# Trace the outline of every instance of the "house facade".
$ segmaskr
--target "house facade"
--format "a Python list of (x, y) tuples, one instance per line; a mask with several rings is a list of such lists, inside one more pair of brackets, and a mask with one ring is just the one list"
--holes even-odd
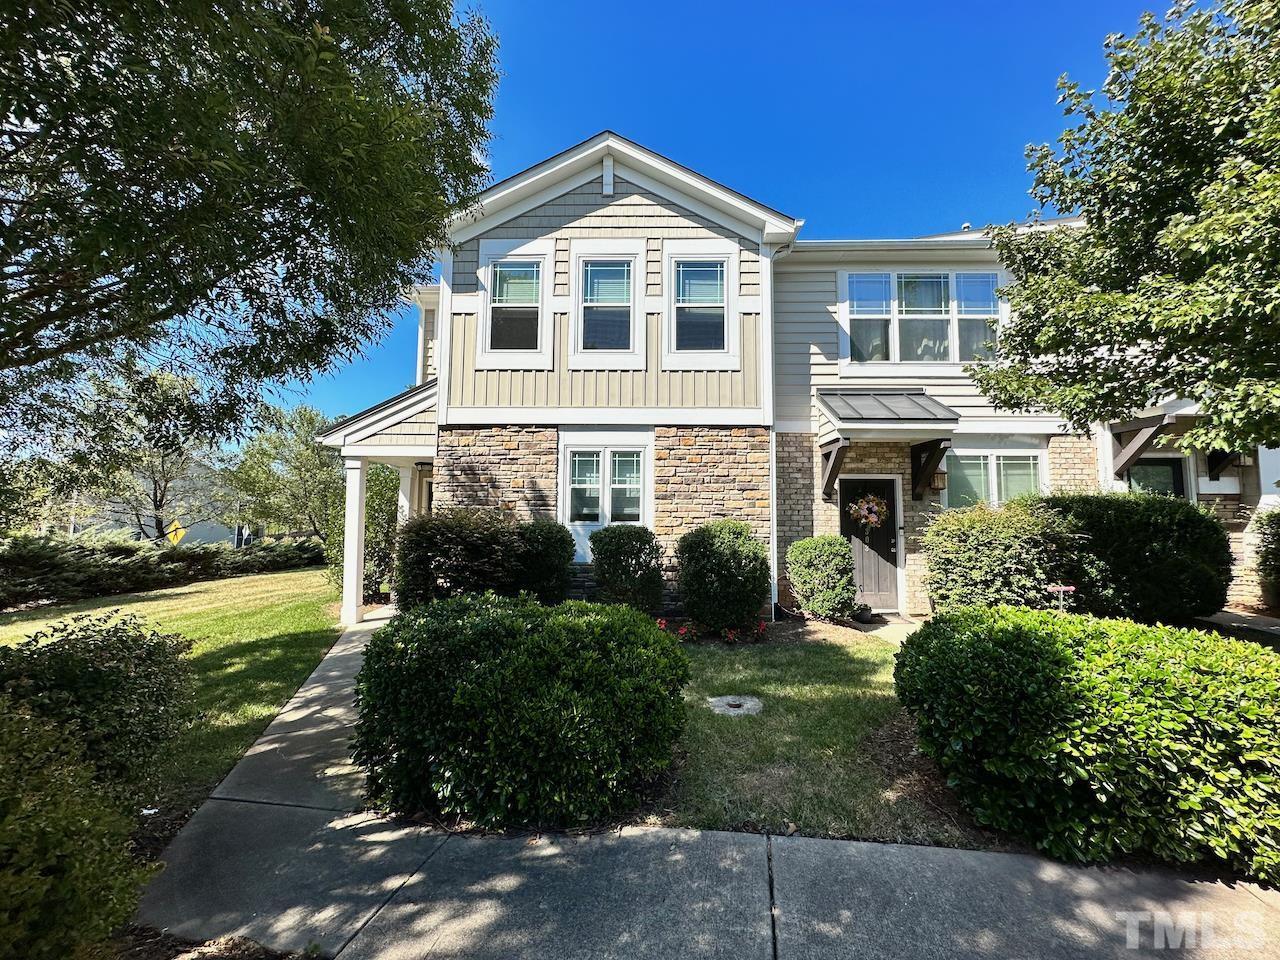
[[(441, 281), (413, 292), (420, 316), (415, 386), (334, 426), (321, 440), (342, 450), (347, 480), (343, 621), (358, 620), (365, 482), (368, 463), (388, 463), (400, 469), (402, 515), (455, 506), (492, 507), (563, 522), (574, 534), (580, 563), (590, 562), (589, 534), (609, 523), (641, 523), (653, 529), (670, 559), (678, 537), (703, 522), (727, 516), (745, 520), (771, 549), (776, 599), (788, 600), (783, 559), (789, 543), (820, 532), (853, 537), (864, 598), (876, 609), (917, 615), (930, 609), (919, 540), (930, 515), (951, 506), (1047, 490), (1146, 487), (1210, 503), (1230, 523), (1244, 565), (1250, 548), (1247, 518), (1280, 479), (1280, 463), (1272, 451), (1180, 455), (1161, 444), (1194, 420), (1196, 410), (1173, 402), (1129, 423), (1103, 425), (1081, 437), (1051, 415), (1014, 414), (994, 408), (964, 373), (965, 364), (982, 361), (1005, 307), (996, 292), (1008, 280), (987, 239), (967, 231), (919, 239), (829, 241), (800, 239), (802, 223), (617, 135), (607, 131), (490, 188), (452, 230), (452, 249), (440, 254)], [(872, 530), (854, 523), (850, 508), (884, 503), (890, 521)], [(1250, 601), (1246, 576), (1235, 599)]]

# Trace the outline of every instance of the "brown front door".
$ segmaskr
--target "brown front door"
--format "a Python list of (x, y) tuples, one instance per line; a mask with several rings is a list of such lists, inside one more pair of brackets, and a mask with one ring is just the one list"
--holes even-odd
[[(859, 599), (876, 610), (898, 610), (897, 572), (898, 552), (897, 508), (894, 482), (890, 480), (853, 478), (839, 480), (840, 531), (852, 540), (855, 556), (855, 577), (860, 590)], [(887, 506), (887, 520), (880, 526), (867, 531), (862, 523), (855, 522), (849, 511), (849, 506), (869, 494), (879, 497)]]

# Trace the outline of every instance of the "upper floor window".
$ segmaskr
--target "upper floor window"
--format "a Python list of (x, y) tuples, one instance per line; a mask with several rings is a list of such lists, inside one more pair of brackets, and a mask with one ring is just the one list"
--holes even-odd
[(629, 350), (632, 344), (632, 263), (628, 260), (584, 260), (582, 267), (582, 350)]
[(569, 241), (569, 292), (573, 302), (570, 308), (567, 366), (571, 369), (624, 370), (644, 370), (647, 332), (642, 294), (645, 288), (645, 240), (638, 238), (576, 238)]
[(999, 277), (993, 272), (903, 272), (849, 272), (844, 300), (847, 304), (848, 355), (845, 359), (854, 363), (898, 362), (913, 363), (948, 363), (978, 361), (993, 358), (989, 342), (994, 340), (1000, 307), (996, 292)]
[(538, 349), (541, 299), (541, 265), (539, 261), (515, 260), (496, 261), (492, 266), (493, 279), (490, 306), (489, 350), (534, 350)]
[(724, 351), (726, 339), (725, 262), (718, 260), (675, 260), (675, 351)]

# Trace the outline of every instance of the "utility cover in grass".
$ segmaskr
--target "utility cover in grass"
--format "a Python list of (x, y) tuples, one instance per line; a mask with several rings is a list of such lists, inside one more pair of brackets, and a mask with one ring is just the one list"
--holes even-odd
[(759, 715), (764, 707), (760, 699), (752, 696), (728, 695), (729, 696), (707, 697), (708, 706), (717, 714), (728, 716)]

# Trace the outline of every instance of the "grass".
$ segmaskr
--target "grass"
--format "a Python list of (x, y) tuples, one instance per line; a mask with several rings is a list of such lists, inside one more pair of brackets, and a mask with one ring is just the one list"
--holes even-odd
[[(693, 679), (687, 691), (688, 724), (662, 819), (669, 824), (693, 827), (986, 847), (997, 843), (961, 813), (930, 762), (915, 752), (913, 731), (893, 692), (894, 644), (856, 631), (810, 625), (789, 631), (798, 638), (753, 645), (689, 646)], [(705, 698), (731, 694), (758, 696), (765, 704), (761, 715), (728, 717), (712, 713)]]
[(116, 610), (141, 616), (168, 632), (181, 634), (195, 642), (190, 655), (195, 672), (197, 719), (173, 750), (160, 803), (162, 821), (183, 817), (202, 800), (271, 721), (336, 639), (336, 593), (323, 570), (310, 569), (204, 582), (149, 592), (88, 600), (19, 613), (0, 615), (0, 644), (13, 644), (56, 620), (79, 612), (104, 613)]

